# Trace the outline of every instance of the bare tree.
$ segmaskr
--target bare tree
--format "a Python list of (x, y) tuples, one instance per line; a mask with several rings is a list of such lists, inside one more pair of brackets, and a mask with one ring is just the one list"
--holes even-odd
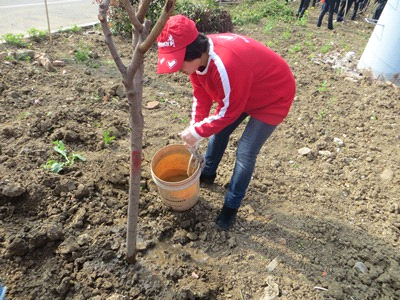
[(134, 7), (130, 4), (129, 0), (121, 0), (132, 24), (132, 32), (133, 54), (130, 62), (128, 66), (124, 65), (119, 55), (110, 30), (107, 19), (107, 14), (111, 0), (97, 0), (99, 3), (99, 13), (98, 17), (105, 37), (105, 41), (109, 48), (111, 54), (122, 76), (122, 80), (129, 103), (130, 117), (130, 149), (131, 153), (130, 162), (130, 178), (126, 244), (127, 248), (127, 263), (134, 263), (136, 260), (136, 246), (137, 228), (141, 171), (142, 145), (143, 123), (142, 106), (143, 86), (144, 64), (144, 55), (154, 43), (164, 27), (173, 10), (175, 4), (175, 0), (167, 0), (157, 22), (151, 30), (151, 21), (145, 19), (151, 0), (141, 0), (136, 11)]

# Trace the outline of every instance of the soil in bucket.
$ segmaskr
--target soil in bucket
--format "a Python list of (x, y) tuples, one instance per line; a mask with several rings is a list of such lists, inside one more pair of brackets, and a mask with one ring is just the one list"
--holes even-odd
[(168, 206), (177, 211), (184, 211), (189, 209), (197, 203), (199, 195), (199, 179), (201, 171), (201, 167), (196, 164), (191, 163), (191, 154), (185, 145), (169, 145), (159, 150), (153, 157), (151, 165), (151, 171), (152, 177), (159, 191), (163, 203)]

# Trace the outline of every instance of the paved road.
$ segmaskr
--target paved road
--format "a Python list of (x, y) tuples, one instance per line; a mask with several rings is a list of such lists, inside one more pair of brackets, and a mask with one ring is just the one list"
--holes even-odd
[[(41, 30), (47, 30), (48, 26), (46, 14), (45, 0), (0, 0), (0, 35), (7, 33), (20, 34), (20, 33), (27, 34), (28, 29), (33, 28)], [(49, 15), (51, 32), (64, 28), (70, 27), (76, 25), (81, 26), (97, 22), (98, 8), (98, 4), (91, 0), (47, 0), (47, 4)]]

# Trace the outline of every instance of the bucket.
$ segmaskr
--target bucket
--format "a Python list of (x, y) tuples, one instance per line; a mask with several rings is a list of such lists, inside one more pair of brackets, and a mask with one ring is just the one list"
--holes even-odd
[(199, 164), (188, 163), (191, 161), (191, 154), (185, 145), (169, 145), (156, 152), (152, 159), (151, 166), (151, 172), (153, 180), (157, 186), (163, 203), (168, 206), (177, 211), (184, 211), (189, 209), (197, 203), (200, 189), (199, 179), (201, 172), (201, 168)]
[(373, 78), (391, 82), (397, 85), (400, 85), (400, 57), (399, 53), (400, 43), (400, 33), (399, 29), (400, 23), (400, 0), (388, 0), (371, 35), (366, 47), (357, 65), (358, 69), (371, 71)]

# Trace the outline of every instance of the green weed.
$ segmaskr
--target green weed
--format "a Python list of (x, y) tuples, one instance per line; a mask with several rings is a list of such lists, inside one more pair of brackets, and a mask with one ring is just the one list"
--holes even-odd
[(266, 24), (264, 28), (264, 32), (267, 34), (276, 26), (277, 20), (271, 19), (273, 20), (267, 20)]
[(78, 33), (82, 31), (82, 28), (81, 27), (77, 25), (73, 25), (73, 26), (66, 29), (63, 31), (65, 32)]
[(329, 52), (332, 47), (332, 45), (324, 45), (323, 47), (322, 45), (321, 52), (325, 54), (325, 53)]
[(32, 115), (32, 113), (30, 112), (22, 112), (18, 114), (17, 119), (20, 120), (25, 119)]
[(307, 25), (308, 21), (309, 12), (310, 11), (306, 10), (303, 16), (297, 21), (299, 25), (305, 27)]
[(110, 131), (107, 128), (103, 133), (103, 140), (105, 145), (107, 145), (111, 143), (112, 143), (112, 142), (115, 138), (115, 136), (111, 135)]
[(24, 41), (24, 34), (17, 34), (7, 33), (2, 35), (2, 40), (7, 44), (12, 46), (21, 47), (25, 47), (29, 45)]
[(298, 43), (289, 48), (289, 52), (294, 53), (302, 51), (303, 47), (302, 49), (302, 44)]
[(318, 89), (319, 92), (327, 92), (327, 82), (326, 80), (322, 82), (320, 87)]
[(39, 42), (45, 39), (47, 35), (48, 31), (44, 30), (40, 30), (35, 28), (31, 28), (29, 29), (28, 30), (28, 34), (31, 38), (33, 40), (37, 42)]
[(327, 112), (326, 108), (322, 109), (321, 111), (319, 111), (317, 115), (318, 115), (318, 119), (321, 120), (326, 116)]
[(306, 46), (311, 50), (309, 51), (314, 51), (315, 47), (313, 43), (310, 41), (305, 41), (304, 44)]
[(290, 30), (291, 29), (287, 27), (284, 32), (282, 36), (283, 39), (288, 39), (290, 38), (292, 34)]
[(87, 47), (82, 47), (77, 49), (75, 53), (75, 57), (76, 61), (81, 63), (89, 60), (89, 55), (91, 50), (89, 46), (85, 46)]
[(76, 160), (85, 161), (87, 160), (82, 156), (78, 154), (74, 153), (68, 154), (68, 153), (63, 142), (59, 140), (55, 140), (57, 141), (53, 141), (54, 147), (53, 146), (54, 151), (60, 155), (63, 160), (64, 161), (60, 161), (53, 159), (49, 160), (43, 167), (47, 169), (51, 169), (49, 170), (54, 173), (58, 173), (64, 169), (64, 167), (70, 166), (74, 164)]

